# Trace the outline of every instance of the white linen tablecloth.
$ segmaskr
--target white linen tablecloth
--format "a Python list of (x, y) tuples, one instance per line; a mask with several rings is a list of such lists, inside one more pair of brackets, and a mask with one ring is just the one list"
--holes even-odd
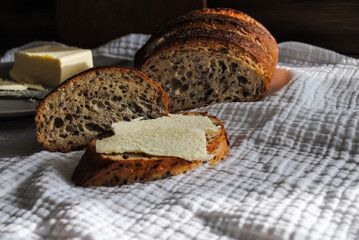
[[(221, 162), (213, 166), (204, 166), (186, 174), (148, 183), (139, 183), (117, 187), (75, 187), (70, 178), (83, 152), (55, 153), (46, 151), (36, 142), (33, 118), (13, 119), (2, 119), (0, 127), (0, 239), (311, 239), (359, 239), (359, 61), (327, 50), (296, 42), (279, 43), (279, 62), (273, 86), (267, 96), (259, 102), (218, 104), (200, 109), (218, 117), (226, 127), (231, 145), (227, 157)], [(130, 61), (138, 48), (147, 40), (148, 36), (134, 34), (115, 40), (92, 51), (97, 64), (121, 64), (121, 60)], [(9, 51), (0, 62), (13, 61), (13, 51)], [(24, 47), (37, 45), (45, 42), (35, 42)]]

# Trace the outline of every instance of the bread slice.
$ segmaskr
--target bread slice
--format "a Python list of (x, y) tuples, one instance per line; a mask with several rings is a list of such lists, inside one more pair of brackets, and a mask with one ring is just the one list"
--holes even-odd
[(135, 66), (155, 81), (159, 83), (169, 97), (171, 112), (176, 112), (221, 102), (244, 101), (256, 101), (262, 98), (268, 90), (275, 68), (278, 56), (278, 50), (276, 42), (272, 35), (259, 23), (247, 15), (234, 10), (217, 10), (205, 9), (192, 12), (171, 22), (156, 34), (136, 53)]
[(58, 151), (65, 152), (85, 148), (92, 139), (101, 133), (110, 130), (111, 124), (122, 120), (129, 120), (140, 117), (144, 117), (146, 119), (159, 117), (167, 114), (169, 110), (169, 105), (168, 98), (159, 85), (137, 70), (129, 68), (111, 67), (100, 67), (85, 71), (69, 79), (62, 84), (41, 101), (38, 106), (35, 119), (36, 125), (36, 133), (38, 141), (43, 144), (44, 148), (53, 151)]
[[(207, 161), (196, 160), (190, 161), (177, 157), (158, 157), (140, 153), (110, 154), (96, 153), (96, 139), (92, 140), (73, 173), (72, 178), (76, 185), (85, 187), (90, 185), (103, 186), (111, 186), (134, 183), (135, 182), (145, 182), (185, 173), (189, 170), (196, 168), (205, 163)], [(184, 114), (197, 114), (209, 117), (215, 126), (220, 126), (220, 130), (217, 134), (206, 135), (207, 143), (207, 153), (213, 155), (213, 158), (208, 161), (210, 165), (217, 163), (227, 154), (229, 147), (227, 136), (223, 123), (215, 117), (204, 113), (192, 113), (181, 113)], [(100, 137), (108, 137), (110, 134)]]

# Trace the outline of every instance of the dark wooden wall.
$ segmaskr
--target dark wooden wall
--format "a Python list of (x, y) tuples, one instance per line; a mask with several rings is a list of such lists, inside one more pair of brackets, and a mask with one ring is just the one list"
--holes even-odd
[(228, 7), (244, 11), (259, 21), (269, 29), (279, 42), (288, 41), (301, 41), (330, 49), (348, 55), (359, 57), (359, 0), (343, 0), (339, 1), (329, 0), (199, 0), (183, 0), (179, 1), (165, 0), (21, 0), (1, 0), (0, 5), (0, 54), (7, 49), (35, 40), (52, 40), (86, 48), (92, 48), (118, 37), (133, 32), (148, 33), (152, 32), (169, 20), (191, 10), (206, 7)]
[(265, 0), (254, 0), (250, 1), (246, 0), (221, 0), (223, 1), (208, 0), (208, 5), (212, 7), (219, 7), (224, 6), (238, 9), (247, 13), (259, 21), (270, 30), (278, 42), (289, 41), (299, 41), (315, 45), (334, 50), (347, 55), (359, 56), (359, 0), (273, 0), (269, 1)]
[(151, 33), (155, 31), (162, 25), (174, 18), (184, 14), (191, 10), (203, 8), (206, 4), (204, 0), (182, 0), (178, 1), (168, 0), (106, 0), (102, 1), (96, 0), (57, 0), (56, 13), (58, 30), (62, 41), (74, 45), (92, 48), (123, 35), (131, 33)]
[(60, 40), (56, 26), (55, 10), (56, 4), (56, 0), (0, 0), (0, 49), (4, 50), (27, 43), (27, 42), (37, 40)]

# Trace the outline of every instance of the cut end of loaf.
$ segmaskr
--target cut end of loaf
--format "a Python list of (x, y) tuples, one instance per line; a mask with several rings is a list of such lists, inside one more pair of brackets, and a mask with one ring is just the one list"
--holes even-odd
[(127, 68), (107, 67), (102, 67), (89, 70), (70, 79), (57, 88), (40, 103), (37, 109), (37, 113), (35, 118), (37, 130), (37, 139), (47, 150), (66, 152), (86, 147), (91, 140), (99, 134), (110, 129), (111, 123), (119, 121), (128, 121), (132, 119), (140, 117), (149, 118), (154, 118), (168, 114), (168, 98), (160, 87), (146, 76), (136, 70)]
[(182, 46), (172, 46), (167, 49), (160, 52), (148, 59), (148, 60), (140, 69), (152, 79), (157, 80), (170, 99), (170, 111), (174, 112), (191, 109), (222, 102), (237, 102), (256, 101), (260, 99), (268, 89), (269, 85), (268, 78), (258, 64), (257, 64), (245, 55), (239, 55), (231, 49), (224, 47), (219, 44), (204, 43), (200, 41), (193, 41), (192, 44), (188, 43)]

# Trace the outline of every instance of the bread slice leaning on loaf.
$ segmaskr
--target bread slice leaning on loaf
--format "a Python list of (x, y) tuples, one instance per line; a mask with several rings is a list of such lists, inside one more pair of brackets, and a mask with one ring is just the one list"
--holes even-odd
[(38, 142), (42, 143), (45, 149), (64, 152), (85, 148), (91, 140), (101, 133), (111, 129), (111, 124), (122, 120), (129, 121), (136, 118), (142, 117), (146, 119), (156, 118), (168, 114), (169, 110), (169, 105), (168, 98), (159, 85), (137, 70), (129, 68), (113, 67), (100, 67), (85, 71), (69, 79), (55, 89), (38, 104), (35, 120), (36, 124), (36, 133)]
[[(203, 160), (194, 160), (190, 161), (177, 157), (163, 157), (153, 156), (142, 153), (106, 154), (96, 152), (96, 139), (92, 140), (73, 173), (72, 178), (76, 185), (85, 187), (93, 185), (100, 186), (113, 186), (138, 182), (145, 182), (165, 178), (171, 176), (185, 173), (189, 170), (196, 168), (207, 162)], [(182, 114), (193, 115), (200, 115), (209, 117), (213, 124), (220, 127), (220, 130), (214, 134), (206, 135), (207, 145), (207, 153), (214, 156), (208, 162), (210, 166), (222, 160), (227, 153), (229, 148), (229, 144), (223, 123), (215, 117), (202, 113), (182, 113)], [(106, 137), (112, 134), (101, 136)]]
[(244, 13), (229, 9), (204, 9), (192, 12), (171, 22), (152, 36), (146, 44), (136, 53), (135, 62), (135, 67), (160, 84), (170, 99), (170, 112), (181, 111), (221, 102), (256, 101), (262, 98), (267, 91), (274, 73), (278, 57), (278, 51), (277, 44), (273, 36), (259, 23)]

